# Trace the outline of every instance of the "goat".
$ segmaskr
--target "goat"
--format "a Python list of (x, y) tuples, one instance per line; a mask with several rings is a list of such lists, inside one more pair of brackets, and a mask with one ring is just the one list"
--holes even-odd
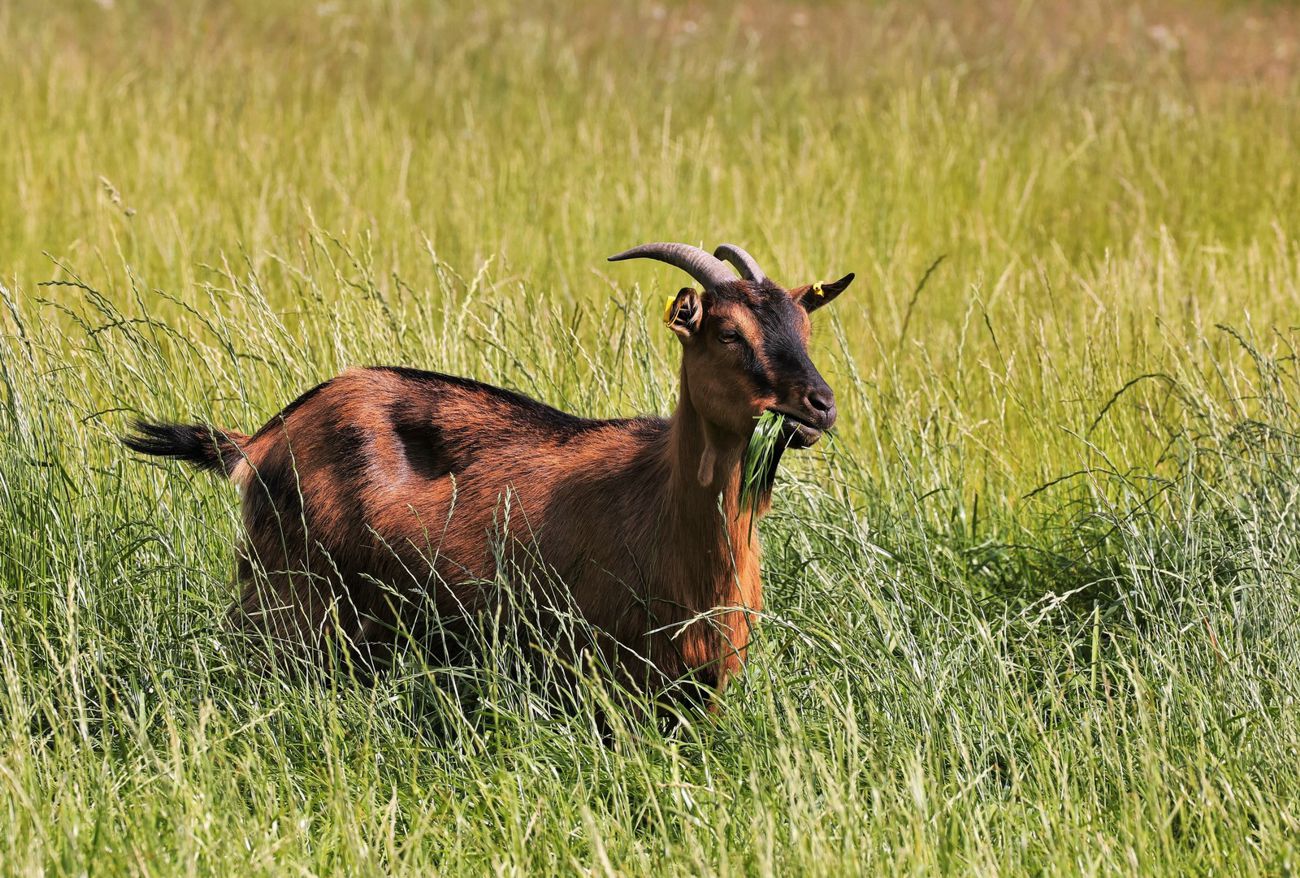
[[(768, 409), (784, 415), (782, 447), (807, 448), (836, 422), (835, 396), (808, 356), (809, 314), (838, 296), (855, 277), (787, 290), (768, 279), (744, 250), (725, 244), (712, 253), (684, 244), (652, 243), (612, 256), (610, 261), (649, 257), (681, 268), (703, 288), (682, 288), (669, 303), (664, 322), (682, 343), (679, 402), (671, 418), (587, 419), (564, 413), (518, 393), (459, 377), (396, 367), (354, 368), (304, 393), (253, 435), (202, 425), (138, 423), (124, 444), (139, 453), (175, 458), (227, 477), (241, 488), (244, 530), (236, 571), (243, 594), (233, 613), (245, 627), (285, 643), (319, 647), (332, 635), (355, 647), (383, 652), (421, 608), (445, 626), (465, 626), (492, 609), (491, 584), (507, 557), (492, 548), (494, 531), (512, 545), (513, 573), (551, 571), (563, 585), (568, 603), (590, 626), (600, 658), (641, 692), (692, 680), (710, 703), (745, 662), (755, 616), (763, 608), (759, 544), (753, 517), (767, 512), (775, 461), (755, 507), (741, 502), (742, 461), (757, 418)], [(538, 589), (522, 574), (507, 587)], [(507, 496), (515, 506), (508, 518), (500, 512)]]

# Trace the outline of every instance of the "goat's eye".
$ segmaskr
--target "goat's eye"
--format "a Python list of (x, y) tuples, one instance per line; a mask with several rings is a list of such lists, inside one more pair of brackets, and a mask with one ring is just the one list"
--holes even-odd
[(718, 340), (724, 344), (735, 344), (739, 339), (739, 333), (733, 330), (725, 329), (718, 332)]

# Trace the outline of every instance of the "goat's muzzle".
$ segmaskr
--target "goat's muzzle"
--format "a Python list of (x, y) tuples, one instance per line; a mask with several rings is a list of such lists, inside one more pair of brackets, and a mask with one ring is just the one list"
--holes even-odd
[(783, 416), (784, 421), (782, 438), (788, 448), (806, 448), (817, 442), (822, 433), (832, 428), (837, 418), (837, 409), (833, 392), (820, 375), (814, 375), (799, 398), (798, 405), (774, 407), (773, 411)]
[(783, 445), (789, 448), (800, 449), (808, 448), (817, 442), (824, 432), (833, 426), (836, 416), (833, 404), (825, 413), (814, 415), (795, 413), (785, 409), (775, 408), (771, 410), (783, 417), (781, 441)]

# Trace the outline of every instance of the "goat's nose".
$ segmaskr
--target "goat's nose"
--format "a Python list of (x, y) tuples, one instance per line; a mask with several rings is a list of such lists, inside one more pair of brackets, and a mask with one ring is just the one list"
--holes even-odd
[(834, 407), (834, 402), (833, 397), (828, 390), (812, 389), (806, 396), (805, 400), (808, 406), (813, 410), (820, 413), (824, 413), (830, 410)]
[(807, 408), (810, 412), (814, 413), (828, 426), (834, 422), (836, 411), (834, 396), (829, 387), (823, 386), (810, 388), (805, 395), (804, 401)]

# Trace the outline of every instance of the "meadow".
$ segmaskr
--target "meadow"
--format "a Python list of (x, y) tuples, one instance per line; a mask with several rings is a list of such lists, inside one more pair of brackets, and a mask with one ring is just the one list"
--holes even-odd
[[(785, 2), (477, 3), (103, 0), (77, 3), (0, 3), (0, 874), (509, 874), (1290, 874), (1300, 868), (1300, 99), (1300, 10), (1269, 2)], [(682, 285), (667, 266), (604, 263), (605, 256), (647, 240), (742, 244), (788, 286), (858, 272), (858, 282), (816, 320), (813, 354), (840, 399), (837, 433), (808, 454), (787, 455), (763, 532), (768, 611), (749, 669), (713, 716), (664, 730), (624, 717), (607, 740), (587, 712), (559, 709), (497, 664), (434, 670), (413, 659), (374, 683), (253, 673), (225, 626), (239, 518), (231, 486), (126, 452), (117, 438), (137, 415), (255, 429), (304, 389), (352, 364), (401, 364), (472, 376), (592, 417), (670, 412), (676, 388), (676, 342), (658, 321), (664, 296)]]

